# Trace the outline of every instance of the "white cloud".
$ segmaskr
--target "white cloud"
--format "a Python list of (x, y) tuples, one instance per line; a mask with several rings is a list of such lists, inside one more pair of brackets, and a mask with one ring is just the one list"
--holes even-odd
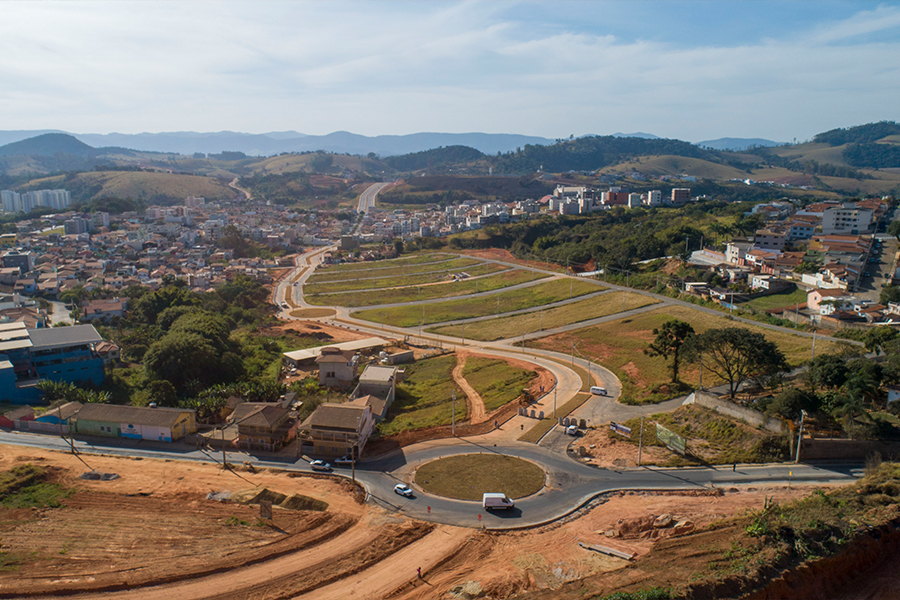
[[(74, 131), (244, 130), (253, 132), (294, 129), (312, 134), (344, 129), (367, 134), (425, 131), (506, 131), (558, 137), (574, 134), (636, 130), (693, 140), (730, 135), (779, 139), (804, 138), (822, 130), (874, 120), (897, 118), (900, 78), (898, 70), (900, 9), (888, 5), (860, 12), (846, 20), (798, 25), (793, 35), (728, 45), (674, 43), (649, 34), (645, 40), (626, 40), (610, 30), (575, 31), (554, 23), (509, 19), (518, 6), (506, 3), (154, 2), (53, 3), (5, 2), (0, 27), (0, 107), (3, 129), (54, 127)], [(585, 11), (604, 4), (584, 3)], [(626, 8), (616, 4), (617, 20)]]

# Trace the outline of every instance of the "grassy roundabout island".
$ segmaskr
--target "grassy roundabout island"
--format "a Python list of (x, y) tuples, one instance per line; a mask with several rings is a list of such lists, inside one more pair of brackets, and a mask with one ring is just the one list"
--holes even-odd
[(428, 493), (463, 500), (481, 500), (484, 492), (501, 492), (512, 498), (521, 498), (538, 492), (544, 485), (545, 476), (543, 470), (534, 463), (522, 459), (496, 454), (479, 453), (462, 455), (439, 459), (425, 464), (416, 471), (415, 483)]

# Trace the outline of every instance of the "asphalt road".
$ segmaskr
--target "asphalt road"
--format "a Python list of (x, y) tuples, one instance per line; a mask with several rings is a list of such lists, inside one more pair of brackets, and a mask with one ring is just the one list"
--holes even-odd
[[(600, 494), (618, 490), (657, 490), (698, 489), (746, 484), (781, 484), (795, 482), (851, 481), (861, 475), (862, 467), (854, 465), (739, 465), (735, 471), (727, 467), (668, 469), (642, 468), (617, 471), (588, 467), (566, 456), (532, 444), (494, 445), (482, 438), (452, 439), (417, 444), (376, 460), (362, 462), (356, 466), (356, 478), (367, 490), (370, 501), (397, 513), (419, 519), (462, 526), (504, 529), (531, 526), (555, 520), (578, 509)], [(393, 493), (393, 486), (400, 482), (410, 483), (412, 473), (418, 465), (445, 456), (483, 452), (515, 456), (539, 464), (547, 474), (545, 489), (535, 495), (517, 500), (513, 510), (489, 512), (482, 509), (480, 502), (463, 501), (429, 495), (414, 487), (416, 497), (409, 499)], [(98, 438), (73, 442), (89, 469), (91, 454), (97, 454), (217, 463), (221, 461), (221, 451), (189, 448), (181, 445)], [(238, 452), (227, 452), (227, 461), (232, 464), (251, 462), (256, 466), (312, 473), (306, 459), (287, 455), (258, 457)], [(70, 441), (56, 436), (0, 431), (0, 443), (67, 451)], [(350, 466), (336, 469), (333, 475), (351, 478)]]

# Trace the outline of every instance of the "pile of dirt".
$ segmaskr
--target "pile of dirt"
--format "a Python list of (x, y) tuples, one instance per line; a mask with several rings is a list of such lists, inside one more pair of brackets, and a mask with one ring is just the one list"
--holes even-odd
[(230, 500), (243, 504), (259, 504), (262, 502), (268, 502), (286, 509), (298, 511), (326, 511), (329, 503), (300, 494), (287, 495), (264, 488), (262, 490), (254, 489), (238, 492), (230, 495)]

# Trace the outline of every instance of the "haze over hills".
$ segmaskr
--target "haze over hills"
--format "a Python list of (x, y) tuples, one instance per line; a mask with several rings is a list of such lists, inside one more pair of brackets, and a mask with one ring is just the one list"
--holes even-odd
[(783, 143), (761, 138), (736, 138), (726, 137), (713, 140), (709, 140), (697, 142), (698, 146), (719, 150), (740, 151), (756, 147), (772, 147), (781, 145)]
[[(365, 154), (374, 153), (380, 156), (391, 156), (423, 151), (443, 146), (469, 146), (487, 154), (512, 151), (527, 144), (552, 144), (554, 140), (542, 137), (513, 134), (463, 133), (419, 133), (404, 135), (386, 135), (370, 137), (343, 131), (334, 132), (326, 135), (307, 135), (292, 131), (257, 134), (224, 131), (203, 133), (193, 132), (176, 132), (125, 134), (69, 134), (92, 147), (120, 147), (141, 151), (166, 152), (184, 154), (202, 153), (207, 154), (228, 151), (239, 151), (252, 156), (266, 156), (284, 153), (322, 150), (334, 153)], [(37, 131), (0, 131), (0, 144), (6, 144), (57, 131), (41, 130)]]

